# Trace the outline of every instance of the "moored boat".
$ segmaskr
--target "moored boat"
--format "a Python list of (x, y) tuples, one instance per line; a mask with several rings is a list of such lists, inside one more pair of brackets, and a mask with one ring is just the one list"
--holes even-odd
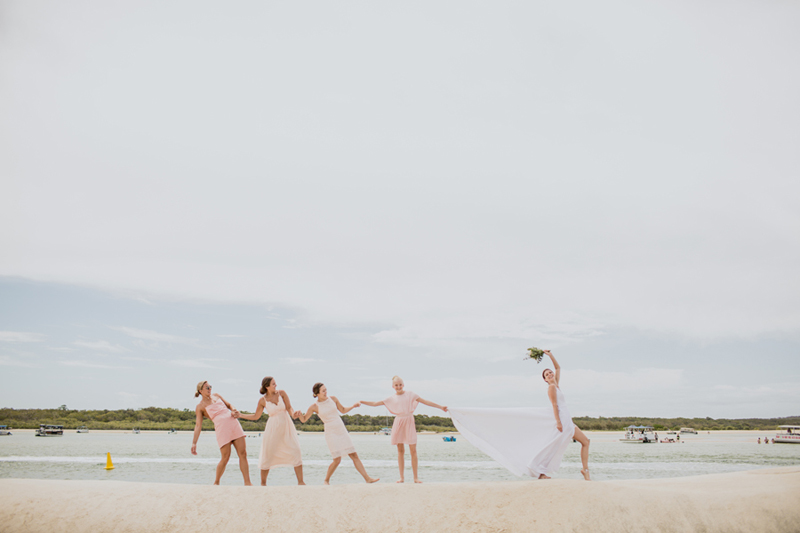
[(133, 434), (140, 434), (140, 429), (138, 427), (134, 427), (132, 431)]
[(686, 428), (681, 428), (680, 431), (681, 434), (696, 434), (698, 433), (695, 429), (688, 427), (684, 427)]
[(633, 443), (653, 443), (657, 442), (652, 426), (639, 425), (641, 426), (632, 425), (627, 427), (625, 437), (619, 440), (622, 442)]
[(77, 428), (76, 432), (79, 433), (89, 433), (89, 430), (87, 426), (81, 426)]
[(0, 436), (10, 436), (12, 435), (10, 426), (4, 425), (0, 425)]
[(35, 436), (40, 437), (46, 437), (63, 436), (63, 425), (56, 425), (40, 424), (40, 428), (35, 431)]
[(379, 432), (380, 434), (389, 435), (391, 434), (391, 428), (387, 427), (384, 427), (379, 430)]
[(800, 426), (790, 425), (782, 425), (778, 427), (785, 431), (777, 433), (773, 440), (774, 443), (791, 443), (800, 444)]

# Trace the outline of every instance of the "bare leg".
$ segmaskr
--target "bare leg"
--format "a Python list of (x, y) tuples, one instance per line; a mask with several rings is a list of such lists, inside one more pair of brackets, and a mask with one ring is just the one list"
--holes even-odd
[(220, 480), (225, 470), (230, 457), (231, 450), (231, 443), (229, 443), (220, 448), (221, 455), (221, 459), (216, 468), (216, 477), (214, 485), (220, 485)]
[(333, 474), (337, 468), (341, 461), (341, 457), (337, 457), (333, 459), (333, 462), (329, 466), (327, 472), (324, 482), (325, 485), (329, 485), (330, 480)]
[(239, 466), (244, 478), (244, 482), (245, 486), (252, 486), (249, 474), (249, 466), (247, 457), (245, 437), (241, 437), (233, 441), (233, 445), (237, 452), (239, 460)]
[(359, 473), (360, 473), (367, 483), (374, 483), (380, 480), (377, 478), (371, 478), (367, 473), (363, 464), (355, 451), (354, 453), (349, 454), (349, 456), (353, 461), (355, 467)]
[(590, 479), (588, 461), (590, 440), (576, 425), (574, 433), (574, 439), (578, 441), (581, 445), (581, 450), (580, 454), (583, 468), (580, 470), (585, 480), (589, 481)]
[(398, 465), (399, 469), (400, 477), (397, 483), (404, 483), (404, 444), (397, 444), (398, 454)]
[(409, 446), (411, 458), (413, 477), (414, 475), (414, 483), (422, 483), (418, 476), (418, 459), (416, 447), (416, 444), (410, 444)]
[(303, 470), (302, 463), (301, 465), (294, 467), (295, 473), (298, 481), (298, 485), (305, 485), (305, 484), (303, 480)]
[(261, 484), (262, 486), (266, 486), (267, 482), (267, 478), (269, 471), (269, 469), (263, 470), (263, 469), (260, 471), (261, 475)]

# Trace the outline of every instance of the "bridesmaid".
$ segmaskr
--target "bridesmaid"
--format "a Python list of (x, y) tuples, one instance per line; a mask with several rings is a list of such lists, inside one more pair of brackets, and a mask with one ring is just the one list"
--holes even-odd
[(259, 466), (261, 473), (261, 485), (265, 487), (270, 468), (284, 466), (293, 466), (299, 485), (305, 485), (303, 478), (303, 469), (299, 442), (292, 418), (297, 418), (300, 412), (292, 412), (290, 400), (285, 391), (277, 389), (275, 378), (268, 376), (263, 379), (260, 391), (263, 395), (257, 404), (256, 413), (249, 415), (239, 414), (239, 418), (256, 421), (261, 417), (262, 413), (266, 408), (268, 419), (262, 437), (262, 443), (259, 458)]
[(346, 413), (360, 406), (359, 402), (346, 409), (335, 396), (328, 396), (326, 386), (322, 383), (316, 383), (312, 389), (313, 396), (318, 399), (308, 409), (305, 415), (299, 417), (300, 421), (304, 423), (316, 412), (324, 424), (324, 433), (333, 461), (328, 468), (324, 484), (329, 486), (331, 477), (341, 462), (342, 456), (347, 455), (352, 459), (355, 467), (367, 483), (376, 483), (380, 478), (371, 478), (367, 473), (354, 447), (350, 437), (339, 413)]
[(251, 486), (244, 431), (237, 419), (239, 412), (219, 394), (211, 394), (211, 386), (206, 380), (197, 384), (195, 397), (203, 396), (196, 408), (196, 419), (191, 450), (192, 455), (197, 455), (196, 446), (202, 427), (204, 417), (211, 419), (214, 424), (215, 434), (221, 453), (221, 459), (216, 468), (216, 477), (214, 485), (219, 485), (221, 477), (225, 470), (231, 454), (231, 443), (235, 447), (239, 460), (240, 469), (244, 478), (244, 485)]
[(376, 402), (363, 401), (359, 403), (370, 406), (377, 406), (384, 405), (395, 417), (391, 432), (391, 445), (397, 445), (398, 453), (398, 464), (400, 476), (398, 483), (404, 483), (404, 445), (409, 444), (413, 474), (415, 483), (421, 483), (418, 476), (418, 460), (416, 447), (417, 437), (413, 413), (419, 403), (440, 409), (447, 412), (448, 408), (423, 399), (415, 393), (410, 391), (404, 391), (404, 382), (399, 376), (393, 376), (392, 383), (396, 393), (382, 401)]

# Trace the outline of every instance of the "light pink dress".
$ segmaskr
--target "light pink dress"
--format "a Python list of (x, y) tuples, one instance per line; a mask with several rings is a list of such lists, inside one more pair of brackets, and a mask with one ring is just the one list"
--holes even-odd
[(236, 439), (246, 436), (238, 420), (233, 417), (232, 413), (221, 400), (216, 400), (204, 408), (207, 414), (214, 424), (215, 430), (215, 435), (220, 448)]
[(402, 444), (417, 444), (417, 437), (415, 423), (413, 413), (418, 404), (419, 396), (415, 393), (410, 391), (406, 391), (402, 394), (394, 394), (384, 400), (384, 404), (387, 408), (395, 417), (392, 427), (391, 440), (391, 445)]
[(296, 467), (302, 465), (301, 453), (296, 429), (290, 415), (286, 409), (282, 396), (279, 396), (278, 404), (273, 403), (265, 398), (265, 409), (269, 417), (262, 436), (262, 443), (259, 458), (259, 470), (268, 470), (275, 467), (284, 466)]
[(334, 401), (330, 397), (322, 402), (317, 401), (319, 417), (324, 422), (324, 433), (327, 444), (333, 458), (341, 457), (355, 452), (354, 446), (340, 415), (337, 407)]

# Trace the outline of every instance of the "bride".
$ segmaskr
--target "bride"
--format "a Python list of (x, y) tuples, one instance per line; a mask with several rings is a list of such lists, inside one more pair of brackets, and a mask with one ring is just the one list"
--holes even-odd
[(526, 475), (540, 479), (549, 479), (548, 475), (559, 468), (564, 451), (573, 438), (581, 444), (582, 474), (586, 481), (590, 480), (588, 463), (589, 439), (573, 422), (560, 387), (560, 366), (550, 351), (545, 349), (556, 370), (545, 369), (542, 375), (548, 386), (548, 396), (553, 408), (450, 408), (451, 417), (458, 431), (474, 445), (518, 476)]

